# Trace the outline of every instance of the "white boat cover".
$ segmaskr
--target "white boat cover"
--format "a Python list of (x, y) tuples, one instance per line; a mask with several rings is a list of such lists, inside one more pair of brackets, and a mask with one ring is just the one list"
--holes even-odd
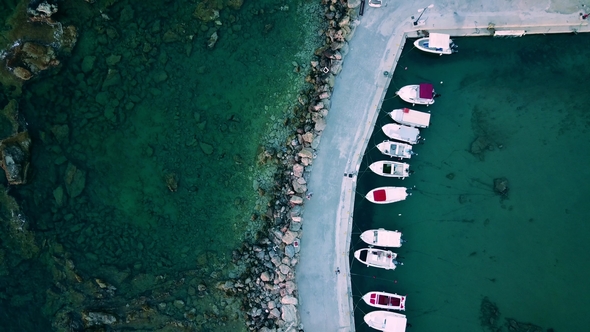
[(367, 324), (369, 326), (380, 331), (391, 332), (406, 332), (407, 319), (405, 315), (397, 313), (386, 311), (379, 310), (381, 311), (374, 311), (369, 313), (364, 316), (364, 320)]
[(430, 33), (429, 38), (429, 47), (433, 48), (448, 49), (450, 45), (450, 35), (446, 34), (436, 33)]
[(409, 109), (410, 108), (404, 108), (402, 109), (395, 109), (389, 113), (390, 117), (395, 121), (401, 124), (413, 127), (426, 128), (429, 126), (430, 119), (431, 115), (430, 113), (421, 112)]

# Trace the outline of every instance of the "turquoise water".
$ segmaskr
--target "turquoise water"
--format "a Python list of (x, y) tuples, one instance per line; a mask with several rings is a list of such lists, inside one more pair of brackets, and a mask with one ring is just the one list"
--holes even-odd
[[(589, 161), (590, 91), (587, 87), (590, 35), (548, 35), (509, 39), (457, 38), (460, 53), (450, 56), (438, 57), (421, 53), (408, 41), (398, 65), (369, 147), (385, 139), (379, 127), (390, 121), (384, 111), (407, 106), (393, 94), (400, 86), (426, 81), (434, 83), (436, 91), (442, 95), (433, 106), (413, 108), (432, 112), (431, 127), (422, 131), (425, 142), (413, 149), (419, 154), (408, 161), (415, 173), (405, 180), (386, 179), (373, 174), (367, 168), (370, 163), (383, 158), (377, 149), (369, 149), (364, 158), (357, 191), (352, 242), (354, 249), (364, 247), (357, 234), (367, 229), (379, 227), (402, 230), (407, 241), (398, 251), (404, 264), (393, 272), (369, 268), (352, 261), (352, 283), (357, 331), (370, 331), (361, 317), (371, 310), (359, 297), (369, 290), (381, 290), (408, 295), (406, 315), (413, 331), (585, 331), (590, 321), (585, 309), (590, 306), (590, 289), (585, 285), (590, 274), (589, 213), (587, 207), (590, 190), (586, 184), (590, 179)], [(403, 202), (382, 206), (374, 205), (362, 198), (368, 190), (382, 185), (416, 186), (413, 195)], [(504, 198), (493, 191), (494, 178), (506, 178), (509, 182), (509, 193)]]
[[(59, 21), (76, 26), (80, 37), (71, 57), (63, 57), (60, 71), (27, 83), (17, 100), (33, 141), (30, 184), (10, 189), (26, 217), (31, 242), (10, 243), (8, 234), (2, 235), (0, 286), (2, 290), (0, 324), (4, 331), (46, 331), (69, 325), (65, 321), (78, 321), (81, 314), (93, 310), (117, 315), (121, 329), (159, 329), (182, 322), (187, 330), (212, 331), (237, 331), (246, 329), (240, 301), (217, 289), (216, 284), (245, 273), (231, 262), (232, 252), (263, 229), (267, 203), (272, 193), (277, 165), (262, 157), (263, 151), (280, 150), (293, 130), (290, 122), (314, 50), (323, 43), (317, 32), (323, 24), (318, 3), (305, 1), (217, 1), (193, 2), (153, 1), (139, 5), (130, 1), (105, 0), (90, 4), (83, 1), (60, 2)], [(195, 10), (199, 5), (219, 10), (219, 17), (206, 23)], [(105, 294), (97, 286), (97, 278), (117, 288), (114, 296)], [(3, 87), (0, 108), (13, 98), (9, 87)], [(218, 40), (212, 45), (212, 34), (217, 33)]]

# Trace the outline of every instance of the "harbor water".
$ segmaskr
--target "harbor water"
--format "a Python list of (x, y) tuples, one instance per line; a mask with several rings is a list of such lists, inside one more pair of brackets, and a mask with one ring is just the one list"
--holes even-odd
[[(383, 291), (407, 295), (405, 312), (412, 331), (583, 331), (590, 322), (586, 309), (590, 306), (590, 289), (585, 285), (590, 274), (589, 213), (587, 207), (590, 190), (586, 184), (590, 181), (589, 161), (590, 91), (587, 86), (590, 69), (587, 64), (590, 53), (590, 35), (563, 35), (528, 36), (513, 39), (481, 38), (458, 38), (459, 53), (442, 57), (423, 53), (413, 47), (411, 39), (407, 41), (361, 166), (356, 195), (351, 254), (352, 289), (357, 331), (374, 331), (363, 322), (364, 314), (377, 309), (367, 306), (360, 297), (368, 291)], [(404, 180), (384, 178), (372, 173), (367, 167), (374, 161), (388, 159), (373, 146), (386, 139), (380, 126), (393, 122), (386, 113), (402, 106), (432, 113), (430, 127), (421, 131), (424, 142), (413, 147), (416, 154), (408, 162), (413, 174)], [(366, 246), (358, 237), (363, 230), (381, 228), (402, 231), (407, 242), (397, 252), (403, 265), (389, 271), (364, 266), (352, 257), (352, 251)], [(408, 105), (395, 96), (395, 91), (405, 85), (431, 81), (440, 95), (431, 107)], [(372, 204), (363, 197), (369, 190), (380, 186), (403, 186), (414, 189), (406, 201), (385, 205)], [(507, 180), (508, 190), (504, 195), (494, 191), (494, 180)]]

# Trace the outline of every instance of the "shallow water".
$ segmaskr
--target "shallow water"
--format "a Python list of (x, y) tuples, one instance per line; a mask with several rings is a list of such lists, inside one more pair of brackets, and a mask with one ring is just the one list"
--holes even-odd
[[(590, 273), (589, 214), (586, 206), (590, 192), (586, 184), (590, 179), (588, 164), (590, 114), (587, 109), (590, 97), (586, 84), (590, 69), (585, 65), (590, 56), (589, 35), (548, 35), (510, 39), (462, 38), (457, 40), (460, 52), (451, 56), (438, 57), (421, 53), (408, 41), (395, 73), (372, 138), (374, 144), (386, 139), (379, 127), (391, 121), (384, 111), (407, 106), (393, 94), (403, 85), (431, 81), (441, 96), (432, 107), (414, 106), (415, 110), (432, 111), (431, 127), (422, 131), (425, 142), (414, 149), (418, 154), (408, 161), (415, 173), (405, 180), (386, 179), (371, 173), (367, 166), (374, 161), (384, 159), (376, 148), (370, 149), (365, 156), (357, 190), (352, 242), (354, 250), (364, 246), (357, 236), (366, 229), (381, 227), (401, 230), (408, 242), (397, 251), (405, 264), (392, 272), (363, 266), (352, 261), (352, 283), (357, 331), (370, 331), (363, 321), (364, 314), (372, 310), (359, 297), (373, 289), (408, 295), (406, 315), (413, 331), (508, 331), (509, 324), (526, 323), (557, 331), (584, 331), (590, 322), (585, 310), (590, 304), (590, 291), (585, 282)], [(373, 205), (362, 197), (368, 190), (382, 185), (416, 186), (413, 195), (403, 202), (383, 206)], [(509, 181), (509, 192), (505, 198), (493, 192), (494, 179), (503, 177)], [(472, 148), (472, 142), (479, 137), (480, 149)], [(494, 304), (499, 314), (493, 317)], [(522, 324), (514, 330), (525, 331)]]
[[(322, 23), (317, 4), (304, 1), (292, 1), (286, 4), (269, 1), (245, 1), (239, 10), (230, 7), (239, 1), (221, 2), (219, 22), (204, 23), (193, 16), (196, 2), (159, 1), (140, 6), (128, 1), (98, 1), (92, 5), (81, 1), (60, 3), (60, 21), (77, 26), (80, 36), (72, 57), (64, 60), (60, 73), (27, 84), (20, 105), (33, 140), (32, 178), (30, 184), (10, 190), (23, 208), (42, 254), (27, 261), (17, 257), (0, 279), (4, 295), (0, 323), (6, 330), (23, 331), (48, 330), (56, 309), (46, 293), (56, 281), (42, 276), (53, 273), (53, 255), (71, 259), (81, 280), (101, 278), (117, 287), (120, 298), (117, 304), (98, 304), (87, 298), (75, 302), (71, 309), (78, 312), (86, 308), (116, 308), (133, 297), (155, 293), (155, 278), (186, 280), (186, 285), (175, 288), (165, 302), (181, 299), (187, 305), (183, 310), (196, 308), (202, 324), (210, 316), (209, 329), (235, 331), (243, 328), (244, 321), (236, 313), (241, 303), (193, 294), (197, 284), (202, 282), (214, 293), (215, 283), (243, 272), (230, 268), (231, 251), (255, 236), (262, 226), (260, 215), (266, 212), (267, 192), (273, 188), (274, 165), (260, 165), (259, 154), (263, 149), (281, 149), (291, 129), (286, 120), (293, 116), (292, 108), (296, 103), (313, 50), (321, 44), (317, 32)], [(207, 47), (214, 31), (220, 36), (214, 47)], [(168, 315), (182, 317), (180, 310)], [(81, 175), (71, 184), (73, 174)]]

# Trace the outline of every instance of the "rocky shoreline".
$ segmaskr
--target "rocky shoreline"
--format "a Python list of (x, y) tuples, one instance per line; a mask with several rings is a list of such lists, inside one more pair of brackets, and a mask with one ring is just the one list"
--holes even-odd
[[(220, 322), (210, 322), (207, 315), (198, 315), (188, 304), (212, 292), (220, 292), (228, 296), (221, 304), (223, 312), (231, 311), (237, 316), (239, 311), (233, 302), (242, 301), (242, 309), (247, 315), (247, 328), (252, 331), (303, 331), (297, 308), (299, 302), (294, 269), (299, 259), (299, 246), (303, 233), (303, 211), (306, 199), (313, 195), (307, 188), (307, 182), (330, 108), (330, 98), (334, 87), (335, 77), (342, 70), (343, 60), (348, 51), (348, 41), (353, 35), (358, 4), (351, 5), (341, 0), (325, 1), (321, 3), (328, 26), (322, 32), (325, 37), (324, 45), (316, 50), (305, 80), (310, 86), (299, 95), (290, 126), (294, 129), (282, 148), (266, 148), (260, 153), (259, 162), (276, 164), (278, 170), (274, 176), (275, 188), (264, 195), (271, 198), (266, 211), (261, 217), (269, 227), (259, 234), (255, 243), (244, 243), (241, 249), (234, 251), (232, 257), (235, 270), (228, 279), (217, 282), (215, 289), (210, 288), (193, 276), (203, 274), (196, 271), (188, 271), (169, 279), (160, 275), (153, 281), (147, 275), (133, 279), (150, 280), (158, 285), (139, 289), (153, 292), (152, 296), (123, 300), (115, 294), (116, 287), (98, 278), (83, 280), (77, 273), (73, 261), (57, 243), (51, 252), (57, 263), (51, 267), (61, 277), (56, 279), (61, 286), (60, 291), (78, 299), (72, 308), (60, 310), (55, 315), (54, 328), (58, 330), (78, 330), (92, 326), (138, 326), (145, 324), (189, 328), (204, 324), (224, 324), (224, 314), (213, 310)], [(1, 56), (8, 63), (2, 74), (4, 84), (15, 87), (19, 94), (23, 83), (47, 72), (53, 73), (61, 64), (50, 47), (42, 43), (17, 43)], [(35, 3), (22, 18), (23, 22), (43, 23), (40, 27), (48, 38), (59, 37), (60, 52), (70, 55), (78, 34), (73, 26), (64, 27), (50, 17), (57, 12), (57, 7), (45, 1)], [(12, 184), (25, 184), (29, 157), (26, 150), (20, 167), (1, 164)], [(68, 195), (75, 197), (83, 190), (85, 175), (68, 165), (66, 184), (78, 188), (73, 195), (66, 187)], [(173, 292), (183, 293), (185, 288), (190, 297), (183, 300), (171, 297)], [(93, 298), (101, 303), (100, 308), (90, 308), (89, 302)], [(4, 110), (13, 109), (13, 118), (18, 110), (15, 100)], [(171, 192), (176, 191), (177, 182), (165, 181)], [(310, 66), (294, 65), (294, 72), (299, 72)], [(62, 201), (63, 192), (53, 193), (58, 203)], [(1, 152), (6, 155), (13, 150), (4, 148)], [(18, 228), (20, 218), (10, 224)], [(122, 277), (116, 284), (121, 285), (126, 277)], [(60, 298), (60, 292), (50, 297)], [(4, 145), (11, 147), (8, 139)], [(84, 71), (86, 57), (82, 66)], [(184, 319), (176, 317), (181, 314)]]
[(308, 191), (307, 182), (320, 140), (330, 108), (330, 97), (334, 88), (335, 77), (342, 70), (343, 60), (348, 51), (348, 42), (353, 36), (358, 4), (349, 4), (345, 1), (329, 1), (323, 0), (324, 15), (328, 22), (324, 46), (316, 49), (314, 58), (311, 62), (311, 71), (306, 77), (306, 82), (312, 84), (312, 88), (298, 97), (299, 105), (296, 115), (300, 120), (300, 124), (282, 151), (263, 151), (263, 158), (274, 159), (281, 165), (276, 180), (277, 186), (265, 217), (271, 226), (266, 233), (262, 233), (255, 244), (244, 244), (243, 248), (233, 252), (233, 262), (246, 272), (238, 279), (219, 283), (217, 287), (235, 295), (243, 295), (244, 307), (248, 315), (248, 328), (252, 331), (271, 332), (286, 331), (304, 331), (297, 309), (298, 301), (298, 293), (295, 281), (295, 268), (299, 260), (299, 245), (303, 235), (303, 212), (306, 199), (310, 199), (313, 193)]

